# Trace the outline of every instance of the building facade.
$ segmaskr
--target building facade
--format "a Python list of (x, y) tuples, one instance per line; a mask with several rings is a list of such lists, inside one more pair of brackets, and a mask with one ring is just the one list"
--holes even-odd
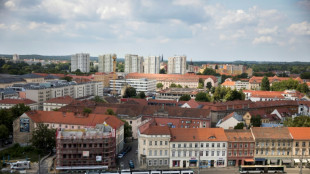
[(139, 73), (143, 73), (143, 57), (141, 56), (129, 54), (126, 54), (125, 57), (125, 73), (135, 73), (133, 72)]
[(140, 79), (119, 79), (117, 80), (110, 80), (110, 89), (113, 90), (115, 83), (115, 90), (119, 93), (117, 94), (121, 94), (121, 90), (126, 86), (130, 86), (136, 89), (137, 92), (146, 92), (144, 93), (151, 92), (155, 92), (156, 90), (156, 80)]
[(149, 56), (145, 58), (144, 59), (144, 73), (149, 74), (159, 74), (160, 68), (160, 56)]
[(90, 70), (90, 57), (89, 53), (77, 53), (79, 54), (75, 54), (71, 56), (71, 72), (73, 72), (77, 70), (78, 68), (81, 72), (85, 73), (88, 73)]
[(307, 164), (310, 165), (310, 136), (309, 131), (310, 133), (310, 128), (308, 127), (288, 127), (289, 131), (293, 138), (292, 150), (292, 154), (294, 161), (293, 161), (295, 166), (300, 166), (302, 162), (303, 165)]
[(176, 56), (168, 58), (168, 69), (167, 74), (185, 74), (186, 72), (186, 56)]
[(98, 60), (99, 63), (98, 68), (98, 72), (102, 72), (107, 73), (113, 72), (113, 56), (117, 57), (116, 56), (116, 54), (106, 54), (104, 55), (99, 55)]

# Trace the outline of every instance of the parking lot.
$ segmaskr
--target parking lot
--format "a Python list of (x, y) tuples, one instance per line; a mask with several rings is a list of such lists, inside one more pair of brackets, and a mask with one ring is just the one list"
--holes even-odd
[(127, 146), (131, 146), (132, 149), (124, 156), (120, 159), (118, 159), (119, 169), (129, 169), (129, 161), (132, 160), (134, 164), (136, 170), (139, 166), (138, 165), (138, 157), (136, 152), (138, 147), (138, 141), (136, 140), (131, 141), (133, 142), (127, 143), (126, 142), (125, 147)]

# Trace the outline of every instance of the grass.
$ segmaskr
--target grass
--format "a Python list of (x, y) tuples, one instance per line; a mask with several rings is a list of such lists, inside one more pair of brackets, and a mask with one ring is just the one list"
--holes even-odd
[(39, 159), (39, 155), (41, 155), (41, 158), (46, 155), (48, 154), (31, 146), (28, 146), (22, 147), (18, 144), (15, 144), (15, 145), (11, 147), (4, 150), (0, 151), (0, 160), (2, 163), (3, 157), (7, 161), (9, 154), (10, 160), (19, 160), (28, 158), (31, 162), (37, 162)]

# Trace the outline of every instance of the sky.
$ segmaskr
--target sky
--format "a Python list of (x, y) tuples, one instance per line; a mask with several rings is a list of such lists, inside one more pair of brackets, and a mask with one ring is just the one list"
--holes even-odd
[(83, 52), (95, 57), (103, 54), (116, 53), (118, 57), (123, 57), (127, 54), (137, 54), (143, 56), (163, 55), (164, 59), (177, 55), (187, 55), (187, 60), (200, 61), (234, 61), (238, 60), (249, 61), (310, 61), (310, 0), (261, 0), (257, 1), (249, 0), (0, 0), (0, 54), (30, 54), (53, 55), (69, 55)]

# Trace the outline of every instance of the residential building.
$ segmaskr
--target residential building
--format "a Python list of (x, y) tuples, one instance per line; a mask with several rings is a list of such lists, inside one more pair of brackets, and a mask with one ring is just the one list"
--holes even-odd
[(79, 54), (75, 54), (71, 56), (71, 72), (75, 72), (78, 68), (81, 72), (85, 73), (88, 73), (90, 70), (90, 55), (87, 53), (77, 53)]
[(116, 54), (106, 54), (104, 55), (99, 55), (98, 60), (99, 64), (98, 67), (98, 72), (102, 72), (107, 73), (113, 72), (113, 57), (115, 56), (116, 59)]
[(26, 82), (27, 83), (41, 83), (45, 81), (44, 77), (36, 74), (26, 74), (19, 76), (19, 77), (24, 79)]
[(93, 81), (95, 81), (99, 82), (99, 81), (103, 83), (103, 87), (109, 87), (110, 85), (110, 80), (113, 80), (114, 76), (114, 73), (104, 73), (96, 72), (93, 76)]
[(143, 57), (141, 56), (129, 54), (126, 54), (125, 57), (125, 73), (135, 73), (133, 72), (139, 73), (143, 73)]
[(172, 168), (181, 168), (196, 167), (200, 166), (201, 168), (216, 167), (227, 167), (227, 139), (223, 129), (221, 128), (190, 128), (186, 129), (182, 128), (170, 128), (171, 135), (170, 146), (170, 159), (169, 166)]
[(245, 81), (228, 81), (230, 80), (226, 81), (220, 85), (227, 87), (225, 88), (228, 88), (229, 86), (229, 88), (238, 90), (249, 89), (249, 82)]
[(46, 125), (50, 128), (57, 129), (61, 128), (62, 129), (78, 130), (88, 128), (94, 128), (99, 124), (108, 125), (112, 128), (111, 133), (115, 140), (115, 147), (116, 145), (115, 154), (119, 153), (123, 148), (124, 142), (124, 124), (121, 120), (114, 116), (101, 114), (90, 114), (71, 112), (46, 111), (45, 111), (28, 111), (20, 116), (20, 117), (14, 120), (13, 125), (13, 134), (14, 140), (13, 138), (14, 143), (18, 143), (22, 145), (29, 144), (32, 137), (32, 133), (37, 126), (37, 124), (41, 123)]
[(235, 126), (239, 123), (243, 123), (243, 116), (238, 114), (239, 113), (233, 112), (232, 113), (228, 115), (222, 119), (217, 123), (216, 127), (219, 127), (225, 129), (234, 129)]
[(15, 84), (25, 84), (27, 83), (26, 80), (22, 79), (24, 78), (16, 77), (8, 77), (4, 78), (0, 78), (0, 88), (7, 88), (11, 87)]
[(144, 59), (144, 73), (149, 74), (159, 74), (160, 68), (160, 56), (149, 56), (145, 58)]
[(60, 108), (69, 104), (74, 101), (74, 98), (73, 98), (69, 96), (65, 96), (61, 97), (53, 98), (49, 100), (48, 100), (43, 103), (43, 111), (51, 111), (56, 110)]
[(286, 127), (252, 127), (251, 132), (254, 138), (255, 142), (255, 151), (254, 155), (256, 164), (264, 164), (285, 165), (291, 165), (292, 161), (292, 150), (293, 138), (289, 131), (290, 130)]
[(246, 130), (240, 129), (238, 130), (225, 130), (225, 133), (227, 137), (228, 141), (228, 153), (227, 158), (228, 162), (228, 166), (236, 166), (254, 164), (254, 156), (255, 142), (250, 130)]
[(16, 105), (18, 104), (22, 104), (22, 103), (26, 105), (24, 106), (28, 106), (32, 109), (30, 110), (38, 110), (38, 106), (37, 102), (27, 99), (2, 99), (4, 100), (0, 100), (0, 109), (7, 109), (11, 108)]
[[(260, 90), (261, 86), (262, 79), (265, 77), (260, 77), (254, 76), (249, 79), (249, 89), (256, 90)], [(271, 87), (274, 82), (279, 82), (284, 80), (288, 80), (291, 78), (287, 77), (279, 77), (276, 76), (272, 77), (268, 77), (268, 79)], [(296, 80), (300, 83), (303, 83), (303, 80), (299, 77), (295, 78), (292, 80)]]
[(169, 89), (162, 90), (157, 94), (156, 98), (161, 99), (163, 99), (168, 100), (166, 99), (173, 100), (179, 100), (180, 97), (184, 95), (188, 95), (193, 99), (195, 99), (196, 94), (200, 92), (198, 91), (203, 91), (196, 88), (167, 88)]
[(136, 89), (137, 92), (144, 92), (146, 93), (151, 92), (155, 92), (156, 90), (156, 80), (144, 79), (119, 79), (117, 80), (110, 80), (110, 89), (113, 90), (114, 90), (114, 83), (115, 85), (115, 90), (119, 93), (117, 94), (122, 94), (122, 89), (127, 86), (130, 86)]
[(310, 136), (309, 131), (310, 133), (310, 127), (289, 127), (288, 129), (293, 138), (292, 153), (292, 157), (294, 160), (294, 165), (298, 165), (299, 167), (300, 163), (301, 163), (305, 164), (310, 162)]
[(0, 100), (7, 99), (16, 99), (20, 98), (19, 95), (19, 93), (13, 89), (9, 88), (0, 88)]
[(112, 168), (116, 167), (116, 150), (115, 137), (112, 132), (113, 128), (107, 124), (101, 124), (103, 125), (98, 125), (94, 128), (83, 129), (75, 130), (58, 130), (56, 136), (56, 159), (55, 161), (56, 169), (63, 172), (67, 170), (78, 169), (84, 168), (87, 169), (99, 169), (98, 167), (102, 167), (100, 169), (105, 169)]
[(138, 158), (140, 166), (140, 167), (155, 168), (155, 169), (162, 168), (168, 168), (169, 166), (169, 156), (170, 158), (169, 144), (171, 137), (170, 133), (170, 129), (166, 126), (151, 126), (147, 125), (149, 126), (142, 126), (139, 128), (138, 149)]
[(13, 61), (19, 61), (19, 55), (17, 54), (13, 54)]
[(186, 56), (176, 56), (168, 58), (168, 69), (167, 74), (185, 74), (186, 72)]
[(260, 101), (268, 101), (285, 100), (299, 100), (304, 97), (304, 94), (300, 93), (299, 91), (293, 90), (275, 91), (267, 91), (249, 90), (243, 90), (243, 92), (245, 95), (245, 99), (248, 100), (255, 101), (253, 102)]

